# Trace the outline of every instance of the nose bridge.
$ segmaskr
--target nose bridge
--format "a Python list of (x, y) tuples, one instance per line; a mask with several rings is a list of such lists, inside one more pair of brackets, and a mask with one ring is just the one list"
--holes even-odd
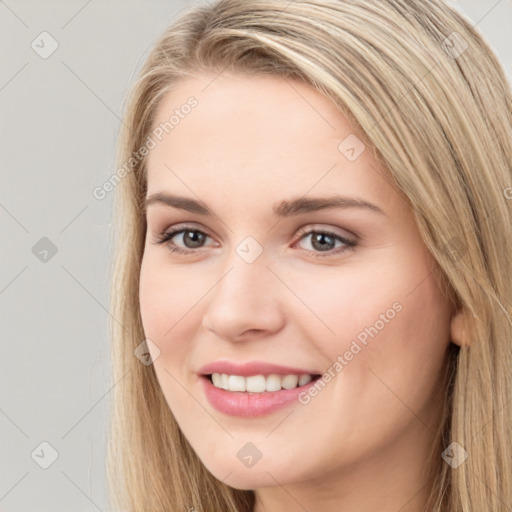
[(209, 294), (209, 299), (203, 322), (208, 329), (214, 331), (221, 337), (233, 339), (248, 330), (269, 331), (279, 327), (281, 320), (281, 314), (277, 295), (279, 288), (275, 282), (275, 277), (267, 267), (268, 260), (261, 246), (257, 247), (254, 240), (245, 240), (240, 243), (225, 261), (217, 282)]
[(269, 253), (264, 248), (254, 237), (249, 235), (244, 237), (241, 241), (230, 250), (224, 262), (222, 275), (226, 276), (218, 283), (219, 292), (228, 294), (235, 293), (241, 298), (251, 299), (253, 294), (250, 290), (255, 290), (262, 286), (266, 286), (271, 273), (267, 267), (269, 263)]
[(239, 305), (248, 304), (255, 308), (259, 308), (258, 304), (264, 304), (265, 300), (267, 301), (271, 300), (270, 281), (272, 274), (267, 267), (268, 262), (266, 257), (261, 254), (255, 258), (251, 248), (244, 252), (244, 248), (247, 249), (244, 245), (238, 245), (226, 261), (222, 275), (224, 276), (218, 283), (212, 291), (214, 297), (218, 300), (228, 300), (230, 308), (237, 305), (230, 303), (235, 299)]

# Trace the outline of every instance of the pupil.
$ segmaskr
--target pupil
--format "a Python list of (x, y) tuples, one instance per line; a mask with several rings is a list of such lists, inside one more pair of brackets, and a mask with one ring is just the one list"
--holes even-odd
[[(333, 247), (327, 247), (327, 249), (326, 249), (326, 245), (331, 246), (333, 241), (331, 237), (322, 233), (318, 233), (313, 236), (313, 241), (312, 243), (314, 247), (317, 242), (320, 244), (317, 248), (321, 249), (319, 250), (327, 250)], [(330, 242), (325, 243), (325, 239), (330, 240)]]
[[(187, 246), (191, 248), (199, 247), (201, 243), (203, 235), (202, 234), (195, 231), (186, 231), (184, 234), (184, 241)], [(190, 246), (187, 242), (187, 238), (192, 243)]]

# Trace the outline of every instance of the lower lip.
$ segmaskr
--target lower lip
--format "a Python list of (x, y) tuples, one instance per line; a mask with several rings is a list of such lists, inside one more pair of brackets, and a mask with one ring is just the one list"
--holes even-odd
[(206, 396), (209, 402), (214, 408), (220, 412), (231, 416), (250, 417), (255, 417), (269, 414), (281, 409), (297, 401), (300, 394), (316, 383), (317, 378), (305, 385), (288, 390), (284, 389), (273, 392), (252, 393), (246, 392), (235, 392), (229, 391), (215, 387), (207, 376), (201, 376)]

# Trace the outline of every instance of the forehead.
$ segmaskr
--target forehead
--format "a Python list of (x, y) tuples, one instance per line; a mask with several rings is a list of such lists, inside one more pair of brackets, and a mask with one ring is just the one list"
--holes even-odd
[[(161, 103), (156, 116), (156, 122), (165, 121), (174, 110), (179, 108), (192, 96), (198, 100), (198, 107), (193, 111), (200, 111), (205, 115), (212, 116), (218, 121), (224, 117), (227, 108), (235, 108), (243, 120), (255, 123), (271, 118), (278, 120), (284, 113), (288, 116), (285, 120), (292, 122), (297, 118), (311, 122), (313, 128), (321, 123), (329, 127), (334, 133), (344, 119), (340, 118), (338, 110), (331, 100), (311, 87), (300, 81), (275, 75), (248, 75), (223, 73), (217, 76), (205, 74), (184, 78), (176, 81)], [(347, 122), (345, 128), (351, 128)]]
[[(153, 129), (167, 127), (148, 156), (148, 193), (167, 191), (193, 192), (200, 197), (216, 195), (221, 199), (235, 200), (240, 196), (245, 201), (276, 201), (290, 195), (303, 195), (314, 188), (315, 195), (334, 191), (346, 194), (355, 194), (377, 202), (389, 202), (389, 194), (393, 192), (389, 180), (378, 167), (363, 139), (331, 100), (302, 82), (276, 76), (204, 75), (178, 81), (163, 99), (156, 114)], [(183, 108), (191, 98), (196, 102), (194, 108)], [(349, 150), (355, 148), (357, 159)], [(171, 128), (169, 121), (174, 116)]]
[[(195, 158), (202, 158), (209, 154), (243, 162), (249, 160), (286, 159), (290, 160), (304, 158), (308, 152), (318, 158), (318, 153), (330, 149), (331, 158), (339, 156), (337, 141), (355, 131), (330, 100), (305, 84), (275, 76), (255, 76), (221, 75), (217, 78), (208, 76), (180, 80), (164, 98), (157, 111), (154, 127), (165, 125), (173, 115), (175, 124), (164, 137), (164, 147), (172, 151), (175, 158), (189, 158), (192, 151)], [(198, 104), (192, 109), (184, 107), (190, 98), (194, 98)], [(159, 153), (157, 148), (150, 155), (150, 160)], [(189, 112), (178, 119), (181, 110)]]

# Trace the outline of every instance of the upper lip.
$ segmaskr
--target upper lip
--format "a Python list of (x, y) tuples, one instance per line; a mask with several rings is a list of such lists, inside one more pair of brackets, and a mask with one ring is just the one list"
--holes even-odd
[(282, 366), (267, 362), (257, 361), (253, 361), (242, 363), (236, 363), (229, 361), (217, 361), (208, 364), (200, 368), (197, 373), (201, 375), (209, 375), (215, 373), (243, 376), (264, 375), (272, 374), (283, 375), (318, 375), (321, 373), (315, 370), (311, 371), (308, 369)]

